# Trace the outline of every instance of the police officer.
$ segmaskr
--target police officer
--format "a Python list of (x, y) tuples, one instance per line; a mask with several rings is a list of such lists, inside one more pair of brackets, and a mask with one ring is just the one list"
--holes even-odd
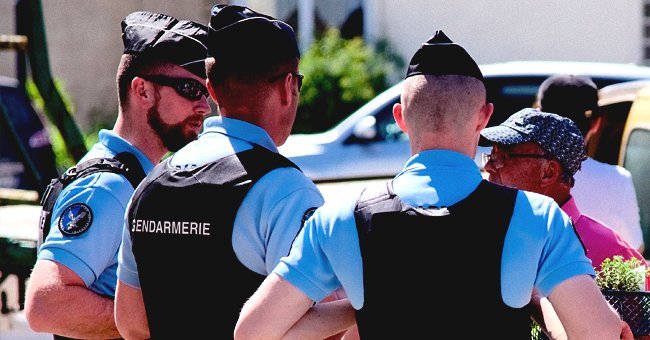
[[(492, 337), (502, 339), (530, 338), (530, 315), (526, 308), (536, 287), (558, 308), (569, 338), (618, 339), (621, 332), (620, 319), (605, 301), (592, 277), (595, 273), (568, 218), (551, 198), (500, 186), (484, 181), (473, 159), (482, 128), (486, 127), (494, 106), (486, 101), (486, 91), (480, 68), (463, 47), (451, 41), (442, 31), (438, 31), (414, 55), (410, 63), (399, 103), (394, 105), (393, 114), (400, 128), (409, 135), (412, 156), (395, 178), (380, 186), (369, 188), (356, 197), (320, 207), (307, 222), (295, 241), (289, 256), (285, 257), (243, 307), (235, 333), (235, 339), (277, 339), (298, 328), (306, 329), (300, 319), (314, 304), (339, 287), (344, 289), (354, 310), (352, 318), (349, 307), (311, 319), (321, 325), (311, 330), (321, 331), (328, 318), (333, 333), (356, 319), (360, 338), (448, 338), (450, 324), (465, 323), (452, 338)], [(434, 318), (428, 309), (438, 309)]]
[[(117, 275), (117, 254), (123, 229), (125, 208), (134, 191), (134, 186), (124, 174), (102, 171), (78, 178), (64, 188), (56, 200), (52, 210), (50, 231), (39, 250), (38, 258), (30, 278), (26, 295), (26, 316), (30, 326), (35, 332), (48, 332), (72, 338), (120, 338), (114, 319), (114, 300)], [(197, 137), (205, 115), (211, 111), (207, 98), (208, 94), (205, 84), (205, 68), (207, 28), (203, 25), (161, 14), (141, 11), (127, 15), (121, 23), (124, 49), (117, 71), (117, 82), (119, 110), (113, 130), (99, 130), (99, 140), (68, 174), (72, 175), (85, 162), (127, 154), (137, 161), (130, 166), (148, 173), (168, 151), (175, 151)]]
[(127, 213), (127, 223), (119, 258), (116, 321), (120, 331), (126, 338), (231, 338), (237, 316), (245, 300), (288, 251), (305, 218), (324, 201), (316, 186), (292, 163), (278, 153), (277, 146), (283, 144), (290, 133), (296, 113), (302, 81), (298, 68), (300, 55), (293, 29), (285, 23), (245, 7), (230, 5), (217, 5), (212, 8), (208, 37), (209, 57), (207, 63), (208, 87), (221, 116), (205, 119), (204, 130), (197, 140), (187, 145), (154, 169), (136, 191)]

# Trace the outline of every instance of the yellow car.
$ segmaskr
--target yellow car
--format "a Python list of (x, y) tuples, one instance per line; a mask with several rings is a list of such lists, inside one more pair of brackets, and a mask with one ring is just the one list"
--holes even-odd
[[(603, 125), (597, 137), (588, 144), (588, 153), (594, 158), (600, 161), (623, 166), (631, 173), (639, 205), (640, 218), (645, 244), (650, 244), (650, 81), (635, 81), (612, 85), (602, 88), (599, 92), (599, 104), (602, 109), (604, 118)], [(647, 259), (650, 254), (650, 247), (646, 247), (644, 255)]]
[(633, 103), (628, 116), (623, 133), (619, 160), (619, 164), (631, 172), (640, 207), (640, 216), (641, 224), (644, 235), (644, 240), (650, 244), (650, 86), (647, 86), (639, 91), (636, 98)]

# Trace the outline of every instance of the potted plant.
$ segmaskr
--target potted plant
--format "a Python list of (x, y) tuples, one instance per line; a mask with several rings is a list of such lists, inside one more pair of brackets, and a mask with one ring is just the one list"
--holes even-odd
[(643, 336), (650, 335), (650, 292), (645, 291), (646, 281), (650, 271), (643, 262), (635, 258), (623, 260), (622, 256), (614, 256), (603, 261), (601, 265), (601, 269), (596, 272), (596, 282), (599, 286), (608, 302), (617, 310), (623, 320), (627, 322), (635, 336)]

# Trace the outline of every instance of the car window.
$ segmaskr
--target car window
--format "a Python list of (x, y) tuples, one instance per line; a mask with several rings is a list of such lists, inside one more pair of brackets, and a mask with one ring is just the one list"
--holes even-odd
[(402, 132), (394, 119), (392, 111), (394, 104), (399, 103), (399, 97), (396, 99), (383, 106), (378, 112), (376, 116), (377, 139), (385, 141), (397, 141), (404, 140), (408, 139), (408, 136)]
[[(524, 108), (532, 107), (533, 105), (537, 90), (541, 82), (547, 77), (519, 76), (514, 77), (485, 77), (485, 83), (487, 94), (487, 101), (494, 104), (494, 112), (488, 123), (487, 127), (499, 125), (514, 113)], [(480, 146), (489, 146), (492, 144), (481, 136), (479, 143)]]
[[(513, 77), (486, 77), (485, 82), (487, 93), (487, 100), (495, 105), (494, 112), (487, 127), (498, 125), (504, 121), (512, 114), (524, 108), (533, 106), (536, 94), (540, 84), (548, 77), (546, 76), (517, 76)], [(610, 78), (592, 77), (592, 79), (598, 88), (628, 80), (627, 78), (614, 79)]]
[[(650, 202), (650, 171), (646, 170), (650, 168), (650, 130), (638, 128), (633, 130), (630, 134), (625, 151), (623, 166), (631, 172), (634, 185), (637, 196), (638, 202)], [(641, 225), (645, 233), (649, 233), (650, 231), (648, 227), (650, 223), (650, 204), (639, 204)], [(649, 238), (645, 237), (646, 241)]]
[[(498, 125), (504, 121), (512, 114), (524, 108), (533, 106), (538, 87), (546, 78), (546, 76), (517, 76), (513, 77), (486, 77), (485, 81), (487, 92), (487, 101), (493, 103), (495, 107), (493, 115), (487, 127)], [(405, 140), (409, 137), (400, 130), (393, 118), (392, 111), (393, 105), (399, 101), (399, 96), (385, 104), (375, 114), (377, 133), (374, 141), (396, 141)], [(622, 127), (615, 124), (621, 120), (624, 125), (625, 117), (621, 118), (618, 107), (615, 116), (613, 112), (611, 118), (605, 122), (613, 124), (610, 131), (605, 133), (603, 142), (599, 155), (596, 159), (614, 164), (618, 161), (618, 155), (614, 150), (618, 150), (615, 144), (616, 137), (619, 141), (622, 133)], [(606, 86), (621, 80), (594, 78), (598, 87)], [(487, 142), (481, 137), (481, 146), (490, 146)], [(614, 139), (613, 143), (605, 142)]]
[(488, 124), (488, 127), (498, 125), (504, 121), (512, 114), (524, 108), (532, 107), (537, 90), (539, 85), (546, 77), (493, 77), (491, 78), (486, 78), (485, 81), (487, 92), (487, 100), (494, 104), (494, 112)]
[[(504, 121), (512, 114), (524, 108), (533, 106), (539, 85), (548, 77), (544, 76), (485, 77), (485, 83), (487, 91), (487, 100), (494, 104), (494, 112), (487, 126), (489, 127), (501, 124)], [(608, 146), (606, 140), (614, 140), (618, 137), (620, 147), (620, 138), (622, 135), (622, 127), (617, 125), (622, 120), (623, 126), (627, 116), (622, 117), (619, 111), (622, 108), (615, 108), (618, 110), (607, 117), (611, 119), (604, 120), (605, 124), (613, 124), (606, 133), (603, 148), (595, 159), (612, 164), (616, 164), (618, 159), (618, 152), (614, 145)], [(592, 79), (598, 88), (633, 79), (624, 77), (618, 78), (612, 78), (592, 76)], [(479, 143), (482, 147), (490, 145), (482, 136)]]

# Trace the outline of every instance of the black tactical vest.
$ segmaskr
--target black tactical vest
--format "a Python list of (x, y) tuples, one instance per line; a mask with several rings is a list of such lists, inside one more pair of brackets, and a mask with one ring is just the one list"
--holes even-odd
[(151, 335), (154, 339), (168, 338), (181, 339), (231, 339), (240, 310), (244, 303), (260, 285), (265, 276), (252, 271), (238, 261), (232, 245), (232, 230), (237, 212), (245, 196), (256, 181), (271, 170), (282, 167), (297, 167), (285, 157), (259, 146), (254, 148), (192, 169), (177, 169), (164, 162), (156, 166), (135, 193), (128, 214), (134, 256), (137, 263), (141, 287)]
[[(367, 339), (393, 338), (412, 339), (429, 339), (444, 338), (443, 334), (454, 334), (453, 338), (463, 339), (474, 338), (530, 339), (530, 314), (527, 308), (516, 309), (503, 304), (501, 290), (501, 260), (504, 240), (513, 211), (517, 191), (484, 181), (468, 197), (452, 206), (426, 209), (412, 207), (402, 202), (392, 189), (392, 181), (378, 190), (363, 192), (357, 204), (355, 215), (363, 264), (364, 306), (355, 313), (360, 336)], [(449, 325), (465, 325), (458, 328)]]
[(39, 231), (37, 249), (41, 249), (39, 248), (49, 233), (51, 224), (52, 212), (56, 201), (61, 192), (71, 183), (77, 179), (99, 172), (109, 172), (123, 175), (131, 184), (135, 189), (145, 176), (141, 165), (135, 156), (128, 152), (118, 153), (114, 158), (100, 158), (90, 159), (67, 169), (67, 171), (57, 178), (53, 179), (47, 187), (40, 202), (42, 208), (39, 223)]

